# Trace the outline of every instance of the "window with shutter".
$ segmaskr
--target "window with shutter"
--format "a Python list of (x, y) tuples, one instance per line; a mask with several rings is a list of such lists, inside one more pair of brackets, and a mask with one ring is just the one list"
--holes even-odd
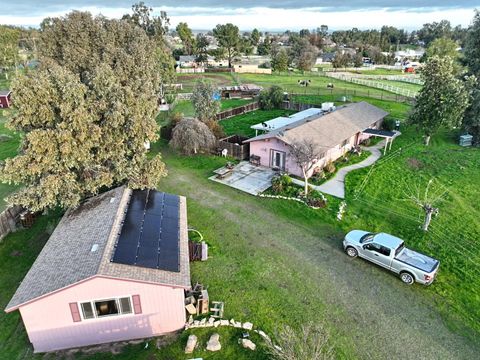
[(140, 300), (140, 296), (138, 295), (133, 295), (132, 298), (133, 306), (135, 315), (136, 314), (140, 314), (142, 313), (142, 309)]
[(69, 305), (73, 321), (74, 322), (80, 322), (81, 320), (80, 312), (79, 311), (78, 304), (76, 303), (70, 303)]

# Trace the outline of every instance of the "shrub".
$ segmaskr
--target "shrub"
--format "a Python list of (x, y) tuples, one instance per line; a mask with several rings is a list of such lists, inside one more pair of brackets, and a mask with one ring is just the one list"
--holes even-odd
[(389, 131), (393, 131), (395, 128), (395, 124), (397, 120), (391, 117), (388, 117), (384, 119), (382, 126), (382, 128)]
[(326, 206), (326, 200), (322, 193), (316, 190), (310, 190), (308, 196), (305, 200), (308, 205), (314, 207), (318, 207), (322, 208)]
[(286, 188), (291, 187), (292, 181), (292, 180), (288, 175), (284, 174), (285, 175), (279, 175), (275, 176), (272, 180), (272, 191), (277, 194), (283, 193), (288, 189)]
[(261, 90), (259, 97), (259, 105), (261, 109), (265, 110), (269, 110), (277, 108), (280, 108), (283, 102), (284, 94), (282, 89), (278, 86), (274, 85), (267, 90)]
[(218, 139), (225, 137), (225, 133), (224, 130), (219, 124), (216, 120), (209, 120), (205, 122), (205, 123), (213, 134)]
[(336, 168), (333, 162), (331, 161), (330, 161), (325, 165), (324, 170), (324, 171), (330, 174), (334, 173), (336, 169)]
[(196, 119), (186, 118), (181, 120), (173, 130), (172, 135), (172, 140), (170, 141), (170, 145), (188, 155), (204, 151), (208, 152), (215, 146), (216, 142), (215, 137), (208, 127), (207, 125)]
[(179, 112), (175, 112), (171, 114), (170, 118), (171, 122), (171, 126), (174, 127), (183, 119), (184, 115), (183, 113)]

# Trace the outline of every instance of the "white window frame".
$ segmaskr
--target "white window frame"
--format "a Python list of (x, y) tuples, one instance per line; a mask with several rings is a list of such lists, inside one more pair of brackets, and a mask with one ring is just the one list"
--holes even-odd
[[(79, 301), (77, 302), (79, 309), (80, 314), (82, 321), (95, 320), (114, 317), (123, 316), (129, 316), (134, 315), (133, 300), (131, 295), (127, 295), (121, 296), (116, 297), (91, 300)], [(117, 308), (119, 312), (118, 314), (113, 314), (101, 316), (98, 316), (95, 304), (97, 302), (104, 302), (107, 301), (115, 301)], [(82, 305), (84, 303), (90, 303), (92, 307), (94, 318), (85, 318)], [(130, 307), (131, 313), (121, 313), (122, 310), (120, 302), (121, 298), (128, 298), (130, 302)]]

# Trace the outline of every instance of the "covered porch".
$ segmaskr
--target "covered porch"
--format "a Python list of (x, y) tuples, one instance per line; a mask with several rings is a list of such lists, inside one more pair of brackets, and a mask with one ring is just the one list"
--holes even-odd
[(363, 131), (362, 134), (369, 135), (377, 137), (380, 137), (385, 139), (385, 145), (383, 151), (384, 156), (388, 150), (391, 150), (392, 145), (393, 141), (396, 136), (400, 135), (400, 132), (396, 131), (389, 131), (387, 130), (373, 129), (370, 128)]

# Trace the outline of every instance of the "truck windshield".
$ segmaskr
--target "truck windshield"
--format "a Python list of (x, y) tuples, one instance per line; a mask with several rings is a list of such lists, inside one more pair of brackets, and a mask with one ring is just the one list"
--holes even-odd
[(398, 247), (395, 252), (395, 257), (397, 257), (401, 252), (404, 248), (405, 246), (403, 242), (398, 246)]
[(375, 234), (376, 233), (368, 233), (364, 235), (360, 238), (360, 243), (363, 243), (371, 241), (374, 238)]

